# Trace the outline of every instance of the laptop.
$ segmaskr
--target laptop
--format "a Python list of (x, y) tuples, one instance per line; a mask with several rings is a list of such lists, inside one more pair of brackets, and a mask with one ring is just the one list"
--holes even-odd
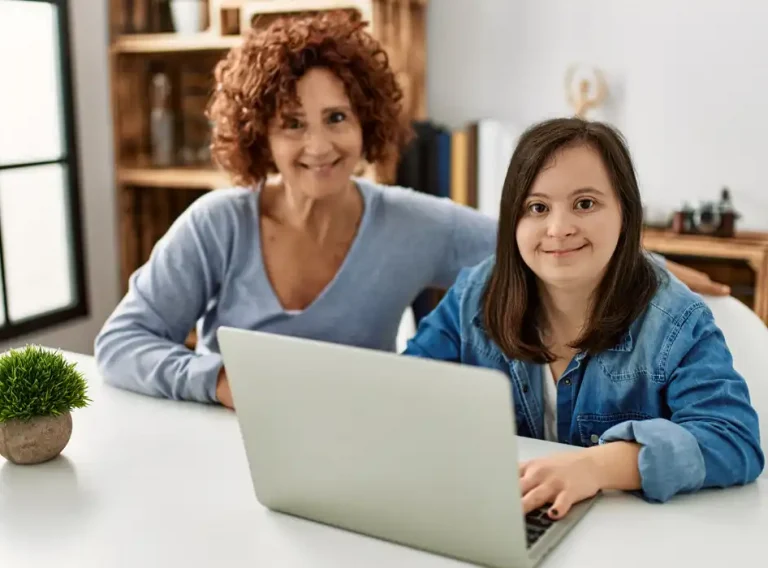
[[(256, 331), (222, 327), (217, 332), (257, 500), (271, 510), (448, 557), (494, 568), (535, 567), (586, 513), (595, 498), (576, 505), (562, 521), (550, 521), (544, 509), (524, 516), (519, 485), (519, 461), (535, 456), (519, 455), (518, 448), (526, 438), (517, 438), (510, 380), (498, 371)], [(570, 447), (552, 444), (552, 448), (561, 451)]]

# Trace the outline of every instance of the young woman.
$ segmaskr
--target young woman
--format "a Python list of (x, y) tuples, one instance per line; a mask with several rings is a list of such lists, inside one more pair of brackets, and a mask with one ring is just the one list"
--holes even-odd
[(463, 271), (437, 308), (423, 320), (415, 337), (408, 343), (407, 354), (500, 369), (510, 376), (519, 435), (586, 447), (582, 450), (523, 463), (520, 474), (526, 512), (547, 505), (553, 519), (564, 516), (572, 505), (604, 489), (641, 491), (649, 500), (664, 501), (677, 493), (752, 482), (764, 468), (757, 417), (744, 380), (733, 368), (731, 355), (709, 309), (700, 297), (648, 260), (641, 247), (641, 200), (631, 159), (620, 135), (608, 126), (575, 119), (554, 119), (532, 127), (521, 138), (509, 166), (502, 196), (496, 254), (472, 268)]
[[(239, 187), (211, 192), (194, 203), (158, 242), (148, 262), (132, 275), (127, 293), (95, 339), (95, 355), (101, 372), (108, 383), (148, 395), (233, 405), (215, 334), (218, 326), (225, 325), (394, 351), (398, 326), (404, 310), (425, 287), (448, 288), (462, 267), (473, 265), (494, 252), (497, 223), (474, 210), (407, 189), (379, 185), (352, 175), (364, 158), (373, 163), (399, 151), (410, 132), (401, 122), (401, 92), (379, 44), (358, 24), (342, 13), (329, 12), (321, 16), (278, 21), (265, 30), (253, 32), (218, 65), (215, 74), (218, 86), (209, 106), (214, 156)], [(726, 293), (701, 274), (668, 262), (668, 268), (702, 292)], [(196, 352), (185, 347), (184, 340), (195, 325), (199, 336)], [(277, 174), (275, 183), (265, 183), (268, 174)]]

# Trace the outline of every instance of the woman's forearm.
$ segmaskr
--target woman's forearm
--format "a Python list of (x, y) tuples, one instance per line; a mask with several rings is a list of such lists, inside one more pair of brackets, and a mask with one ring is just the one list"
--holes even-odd
[(592, 447), (587, 450), (591, 455), (598, 478), (601, 490), (614, 490), (629, 491), (642, 489), (638, 463), (638, 457), (641, 445), (633, 442), (615, 441)]

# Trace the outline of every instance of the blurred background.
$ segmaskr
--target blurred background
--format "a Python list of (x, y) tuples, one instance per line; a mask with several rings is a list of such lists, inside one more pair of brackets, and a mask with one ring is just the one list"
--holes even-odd
[(93, 338), (126, 289), (128, 276), (148, 258), (153, 246), (180, 212), (203, 193), (228, 185), (228, 179), (211, 164), (204, 107), (212, 86), (211, 69), (249, 26), (263, 26), (279, 15), (342, 8), (371, 23), (372, 32), (383, 42), (406, 90), (406, 110), (419, 136), (396, 163), (371, 165), (360, 174), (454, 199), (495, 216), (507, 163), (521, 129), (542, 118), (575, 114), (611, 122), (624, 132), (637, 165), (646, 211), (646, 246), (732, 286), (733, 294), (768, 321), (768, 173), (763, 166), (768, 68), (761, 60), (768, 50), (767, 3), (743, 0), (608, 1), (522, 0), (106, 0), (0, 0), (0, 292), (0, 344), (3, 348), (33, 342), (91, 354)]

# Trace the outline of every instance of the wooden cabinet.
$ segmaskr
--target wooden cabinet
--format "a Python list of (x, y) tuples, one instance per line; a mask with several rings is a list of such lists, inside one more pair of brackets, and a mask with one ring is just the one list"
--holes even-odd
[(731, 286), (732, 294), (751, 308), (768, 325), (768, 234), (753, 232), (742, 232), (731, 238), (723, 238), (698, 235), (681, 235), (670, 231), (647, 228), (644, 232), (643, 242), (646, 249), (659, 253), (674, 261), (707, 273), (715, 280)]
[[(278, 15), (297, 14), (333, 9), (345, 9), (370, 22), (372, 34), (381, 40), (405, 90), (407, 118), (413, 120), (426, 117), (425, 62), (426, 0), (268, 0), (258, 1), (208, 0), (201, 5), (203, 26), (199, 33), (182, 34), (174, 31), (169, 2), (165, 0), (110, 0), (110, 71), (116, 183), (121, 254), (121, 284), (125, 292), (129, 276), (147, 260), (154, 245), (180, 213), (205, 192), (228, 185), (229, 179), (211, 163), (207, 147), (204, 109), (213, 85), (212, 69), (229, 49), (239, 44), (246, 26), (264, 26)], [(172, 118), (173, 160), (160, 167), (151, 160), (150, 116), (152, 111), (153, 85), (159, 75), (167, 77), (170, 89), (168, 104)], [(365, 174), (381, 181), (392, 181), (395, 164), (375, 164)]]

